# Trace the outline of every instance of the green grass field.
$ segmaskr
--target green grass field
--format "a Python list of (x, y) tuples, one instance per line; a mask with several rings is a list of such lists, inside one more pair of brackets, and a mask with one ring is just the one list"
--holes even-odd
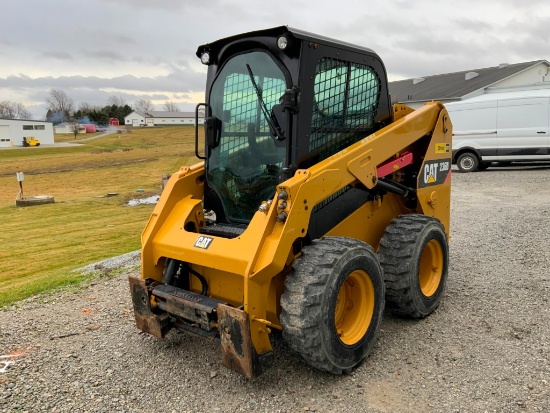
[[(0, 214), (2, 221), (0, 236), (0, 308), (18, 300), (62, 286), (82, 281), (83, 277), (72, 270), (93, 262), (132, 251), (140, 248), (140, 234), (154, 207), (149, 205), (126, 207), (128, 199), (160, 192), (161, 176), (176, 171), (179, 167), (199, 162), (194, 156), (194, 127), (168, 127), (136, 130), (131, 134), (113, 135), (84, 142), (76, 147), (32, 148), (0, 151)], [(19, 188), (15, 175), (16, 170), (26, 173), (23, 185), (24, 195), (50, 195), (55, 197), (55, 204), (21, 208), (14, 205)], [(118, 193), (118, 197), (104, 197), (108, 193)]]

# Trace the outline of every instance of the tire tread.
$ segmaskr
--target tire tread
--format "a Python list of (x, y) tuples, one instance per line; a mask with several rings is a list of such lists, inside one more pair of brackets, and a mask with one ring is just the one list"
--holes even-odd
[(414, 302), (410, 281), (409, 273), (412, 269), (412, 262), (420, 234), (427, 225), (436, 225), (444, 234), (444, 229), (440, 222), (435, 218), (419, 214), (407, 214), (394, 218), (385, 231), (380, 243), (378, 254), (380, 262), (384, 272), (384, 279), (386, 287), (386, 306), (396, 315), (413, 318), (423, 318), (429, 315), (419, 311)]
[(365, 243), (354, 239), (341, 237), (326, 237), (320, 240), (313, 241), (311, 245), (303, 248), (301, 257), (295, 261), (294, 270), (285, 278), (285, 291), (282, 295), (280, 301), (282, 309), (280, 320), (283, 327), (283, 336), (290, 348), (301, 356), (308, 364), (317, 369), (336, 374), (348, 373), (354, 367), (344, 368), (336, 366), (326, 354), (321, 336), (321, 328), (316, 321), (323, 310), (322, 305), (322, 295), (333, 273), (333, 269), (338, 262), (339, 258), (349, 250), (359, 246), (368, 248), (376, 256), (372, 247)]

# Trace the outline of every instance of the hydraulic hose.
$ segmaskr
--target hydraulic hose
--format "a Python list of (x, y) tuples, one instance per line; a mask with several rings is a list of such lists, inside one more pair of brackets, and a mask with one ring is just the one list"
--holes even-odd
[(208, 288), (208, 284), (206, 279), (198, 272), (192, 269), (189, 264), (173, 259), (167, 259), (167, 264), (164, 270), (162, 280), (163, 283), (169, 285), (173, 285), (176, 276), (180, 270), (182, 266), (191, 274), (198, 278), (201, 284), (201, 295), (207, 295)]
[(192, 269), (188, 263), (187, 266), (187, 270), (188, 270), (190, 274), (192, 274), (198, 278), (201, 284), (201, 295), (207, 296), (208, 287), (208, 284), (205, 278), (198, 272)]

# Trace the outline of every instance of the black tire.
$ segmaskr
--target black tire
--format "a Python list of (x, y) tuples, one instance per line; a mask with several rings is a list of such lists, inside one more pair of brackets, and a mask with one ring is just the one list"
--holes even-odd
[(386, 289), (386, 305), (395, 314), (406, 317), (415, 318), (424, 318), (433, 312), (439, 305), (443, 295), (448, 272), (448, 247), (446, 235), (443, 227), (437, 219), (423, 215), (412, 214), (398, 216), (388, 225), (381, 240), (378, 253), (381, 265), (384, 271), (384, 277)]
[(478, 156), (471, 152), (464, 152), (458, 156), (456, 163), (458, 168), (460, 172), (473, 172), (477, 170), (480, 162)]
[(491, 162), (481, 162), (478, 166), (477, 171), (483, 171), (489, 168), (492, 164)]
[(280, 319), (283, 330), (283, 337), (293, 351), (298, 353), (312, 367), (335, 374), (346, 373), (364, 360), (376, 340), (382, 318), (384, 307), (384, 285), (381, 268), (376, 255), (371, 246), (359, 240), (341, 237), (327, 237), (322, 239), (313, 241), (312, 245), (303, 248), (301, 257), (295, 261), (292, 272), (285, 279), (285, 291), (281, 297), (282, 310)]

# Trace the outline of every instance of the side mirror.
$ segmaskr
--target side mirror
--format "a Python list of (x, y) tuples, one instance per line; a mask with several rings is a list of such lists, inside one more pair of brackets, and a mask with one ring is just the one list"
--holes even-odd
[(300, 96), (301, 88), (294, 86), (290, 89), (286, 89), (284, 93), (279, 100), (282, 107), (283, 112), (287, 110), (294, 114), (299, 113), (300, 109)]
[(215, 148), (219, 146), (220, 142), (222, 128), (222, 124), (221, 120), (215, 117), (207, 117), (205, 120), (206, 138), (206, 142), (209, 148)]

